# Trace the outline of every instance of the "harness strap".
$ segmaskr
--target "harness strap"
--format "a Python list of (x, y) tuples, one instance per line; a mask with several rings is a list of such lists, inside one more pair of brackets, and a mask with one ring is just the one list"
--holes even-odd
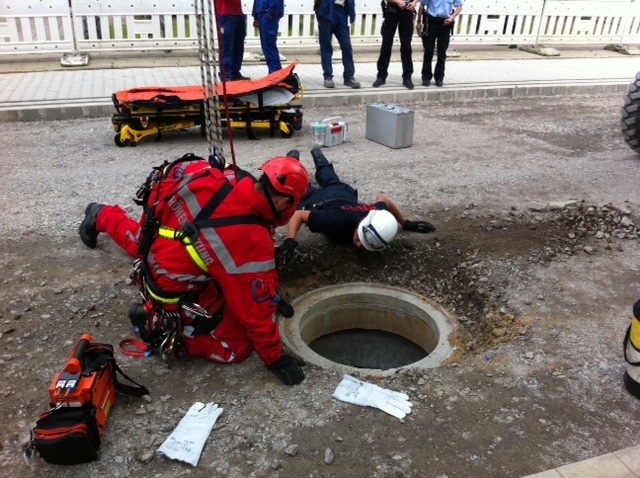
[(148, 294), (153, 298), (158, 301), (165, 304), (178, 304), (185, 294), (169, 294), (159, 289), (155, 284), (153, 280), (150, 275), (147, 267), (145, 267), (145, 272), (144, 285)]
[[(203, 227), (208, 227), (212, 228), (243, 224), (263, 224), (263, 222), (259, 217), (252, 215), (241, 215), (212, 219), (209, 218), (233, 189), (233, 186), (227, 182), (222, 184), (218, 190), (202, 209), (197, 214), (192, 223), (186, 223), (178, 230), (164, 226), (160, 226), (158, 230), (158, 235), (166, 239), (180, 241), (185, 247), (189, 255), (197, 266), (205, 273), (209, 272), (206, 264), (198, 252), (194, 245), (198, 238), (198, 234)], [(188, 187), (187, 183), (184, 187)]]
[(205, 263), (193, 245), (193, 239), (182, 230), (177, 230), (163, 226), (161, 226), (158, 231), (159, 236), (167, 239), (180, 241), (185, 247), (189, 255), (195, 263), (203, 272), (208, 273), (208, 269)]

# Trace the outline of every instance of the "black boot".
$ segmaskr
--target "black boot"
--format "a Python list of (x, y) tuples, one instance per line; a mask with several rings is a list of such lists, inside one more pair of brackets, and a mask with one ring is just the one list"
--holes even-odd
[(101, 204), (95, 203), (90, 203), (85, 210), (85, 217), (79, 228), (79, 234), (82, 241), (88, 248), (96, 248), (98, 232), (96, 229), (96, 224), (98, 215), (105, 205)]
[(293, 149), (288, 152), (287, 152), (285, 156), (293, 158), (299, 161), (300, 159), (300, 154), (299, 150), (295, 149)]
[(324, 165), (329, 163), (321, 148), (320, 147), (316, 147), (311, 150), (311, 153), (316, 169), (320, 166)]
[(137, 304), (135, 303), (131, 305), (129, 312), (129, 319), (133, 328), (135, 333), (139, 335), (142, 340), (147, 341), (149, 340), (149, 334), (147, 328), (148, 319), (148, 315), (144, 308), (142, 304)]

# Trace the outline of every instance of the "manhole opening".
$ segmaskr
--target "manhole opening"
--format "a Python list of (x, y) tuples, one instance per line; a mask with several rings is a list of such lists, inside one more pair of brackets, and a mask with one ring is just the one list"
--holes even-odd
[(322, 336), (312, 341), (309, 346), (313, 351), (326, 358), (335, 362), (358, 368), (369, 368), (385, 370), (400, 367), (419, 361), (428, 355), (426, 351), (411, 341), (397, 334), (378, 330), (358, 329), (353, 329), (332, 333)]
[(358, 283), (349, 283), (316, 289), (293, 301), (295, 317), (281, 321), (281, 332), (286, 345), (307, 362), (326, 368), (343, 368), (346, 372), (355, 371), (377, 373), (393, 373), (392, 369), (403, 367), (436, 367), (454, 352), (449, 340), (455, 326), (449, 313), (431, 300), (405, 290), (380, 284)]

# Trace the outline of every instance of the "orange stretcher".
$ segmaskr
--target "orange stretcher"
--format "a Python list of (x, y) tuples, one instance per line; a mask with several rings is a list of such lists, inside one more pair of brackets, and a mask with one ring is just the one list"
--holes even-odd
[[(222, 84), (216, 85), (217, 104), (220, 111), (221, 126), (225, 128), (240, 128), (245, 129), (249, 138), (255, 139), (254, 130), (268, 130), (271, 137), (279, 130), (281, 136), (287, 138), (293, 136), (293, 131), (302, 129), (302, 105), (290, 103), (300, 99), (305, 95), (297, 74), (292, 71), (298, 63), (294, 62), (285, 68), (260, 79), (226, 82), (226, 107), (222, 97), (224, 92)], [(122, 147), (129, 145), (134, 146), (144, 138), (150, 136), (156, 136), (156, 140), (160, 140), (163, 132), (180, 131), (200, 126), (202, 134), (205, 135), (204, 96), (202, 85), (177, 87), (145, 87), (120, 91), (113, 94), (112, 98), (116, 111), (112, 118), (112, 123), (116, 133), (115, 144)]]

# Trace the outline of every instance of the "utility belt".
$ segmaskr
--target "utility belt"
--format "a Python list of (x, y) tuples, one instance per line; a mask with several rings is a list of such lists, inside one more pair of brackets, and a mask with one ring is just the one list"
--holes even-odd
[(388, 13), (397, 14), (407, 14), (413, 16), (414, 12), (408, 10), (404, 10), (400, 8), (397, 4), (385, 0), (381, 0), (381, 4), (383, 16)]
[(435, 24), (444, 25), (444, 23), (447, 18), (439, 17), (437, 17), (427, 14), (426, 11), (423, 15), (423, 23), (431, 22), (431, 23)]
[(344, 202), (348, 203), (353, 202), (353, 198), (343, 197), (335, 197), (324, 200), (308, 205), (301, 207), (302, 210), (316, 211), (322, 209), (329, 204), (337, 202)]

